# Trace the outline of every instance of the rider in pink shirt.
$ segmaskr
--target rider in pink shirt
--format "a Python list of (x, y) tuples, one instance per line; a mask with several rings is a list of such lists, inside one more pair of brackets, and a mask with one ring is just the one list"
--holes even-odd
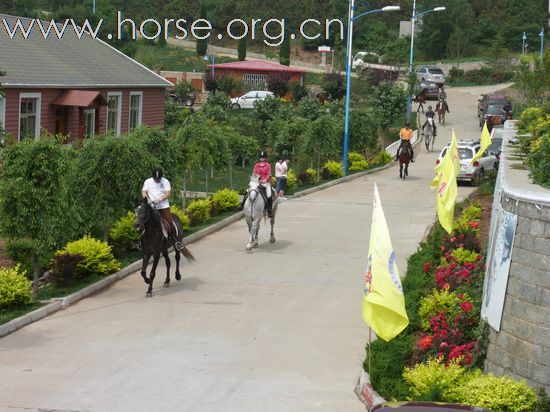
[(267, 157), (267, 153), (265, 151), (261, 151), (259, 157), (259, 162), (254, 165), (253, 173), (259, 176), (262, 184), (266, 191), (268, 216), (272, 218), (272, 205), (273, 203), (271, 189), (271, 165), (266, 161)]

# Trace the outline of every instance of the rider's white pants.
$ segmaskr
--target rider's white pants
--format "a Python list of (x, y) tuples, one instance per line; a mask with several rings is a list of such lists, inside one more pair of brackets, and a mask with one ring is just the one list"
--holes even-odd
[(272, 194), (271, 184), (270, 182), (266, 182), (261, 184), (263, 185), (261, 186), (265, 187), (266, 191), (266, 194), (267, 198), (270, 198)]

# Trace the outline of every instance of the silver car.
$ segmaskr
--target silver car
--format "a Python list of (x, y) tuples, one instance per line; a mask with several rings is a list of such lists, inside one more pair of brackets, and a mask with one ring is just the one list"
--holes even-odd
[[(460, 161), (460, 171), (457, 177), (457, 181), (470, 181), (473, 185), (478, 186), (482, 181), (487, 171), (498, 169), (499, 158), (497, 157), (497, 153), (487, 150), (483, 153), (482, 157), (473, 162), (471, 161), (480, 148), (480, 140), (475, 140), (467, 141), (461, 140), (456, 143)], [(449, 142), (442, 151), (436, 162), (437, 165), (441, 162), (447, 151), (450, 144)]]
[(417, 80), (423, 82), (431, 82), (436, 83), (439, 85), (444, 84), (446, 80), (443, 71), (439, 68), (435, 66), (418, 66), (415, 71)]
[(242, 96), (231, 99), (231, 108), (235, 110), (240, 109), (253, 109), (255, 101), (264, 100), (267, 98), (274, 98), (274, 93), (267, 91), (250, 91)]

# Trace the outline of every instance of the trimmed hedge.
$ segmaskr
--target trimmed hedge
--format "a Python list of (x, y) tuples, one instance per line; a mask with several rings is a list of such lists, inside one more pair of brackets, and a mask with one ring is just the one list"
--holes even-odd
[(31, 291), (32, 283), (26, 277), (24, 272), (21, 272), (19, 265), (14, 268), (10, 268), (0, 267), (0, 308), (3, 308), (11, 306), (25, 305), (31, 303), (32, 299)]

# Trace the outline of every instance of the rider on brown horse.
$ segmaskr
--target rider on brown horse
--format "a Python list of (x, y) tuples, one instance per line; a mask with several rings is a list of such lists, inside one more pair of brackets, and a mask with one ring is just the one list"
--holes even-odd
[(441, 104), (443, 104), (447, 112), (450, 113), (449, 108), (447, 101), (447, 95), (444, 89), (444, 87), (442, 84), (438, 93), (438, 103), (436, 107), (436, 111), (438, 111)]
[[(406, 142), (407, 144), (407, 148), (410, 152), (411, 156), (411, 162), (414, 162), (414, 153), (412, 145), (409, 140), (413, 137), (413, 132), (410, 127), (410, 123), (408, 121), (406, 124), (405, 122), (405, 127), (401, 129), (399, 135), (402, 142)], [(398, 160), (400, 154), (401, 146), (400, 146), (397, 151), (396, 155), (395, 160)]]

